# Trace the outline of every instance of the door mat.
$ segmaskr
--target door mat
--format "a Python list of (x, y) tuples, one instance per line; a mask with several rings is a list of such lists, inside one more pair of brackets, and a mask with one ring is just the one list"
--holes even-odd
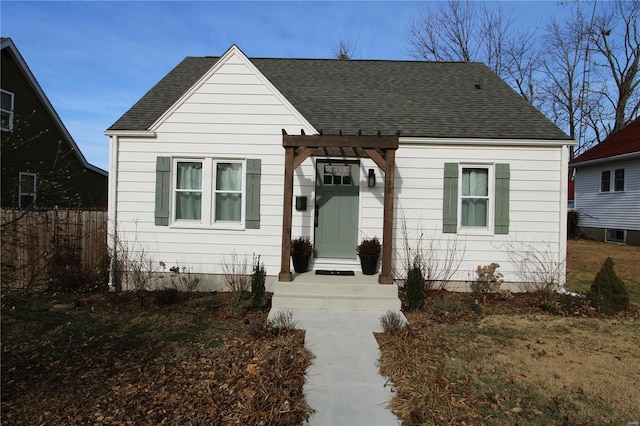
[(328, 275), (347, 276), (355, 276), (355, 275), (354, 271), (350, 270), (316, 270), (315, 273), (317, 275)]

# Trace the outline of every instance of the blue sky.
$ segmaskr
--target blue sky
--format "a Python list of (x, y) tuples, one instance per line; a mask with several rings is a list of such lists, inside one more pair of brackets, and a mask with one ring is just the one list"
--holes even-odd
[[(0, 34), (4, 37), (11, 37), (59, 115), (89, 162), (106, 170), (108, 166), (108, 138), (102, 133), (156, 83), (186, 56), (219, 56), (235, 43), (250, 57), (276, 57), (331, 58), (341, 36), (348, 39), (355, 45), (357, 59), (411, 59), (405, 37), (410, 20), (437, 3), (412, 1), (408, 2), (358, 2), (188, 1), (19, 1), (0, 0)], [(557, 1), (519, 2), (501, 2), (504, 10), (513, 16), (520, 25), (542, 26), (551, 14), (562, 12), (563, 8)]]

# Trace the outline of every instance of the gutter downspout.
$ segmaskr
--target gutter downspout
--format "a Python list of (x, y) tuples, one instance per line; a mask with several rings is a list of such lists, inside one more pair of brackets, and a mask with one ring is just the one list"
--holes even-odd
[(118, 151), (119, 139), (117, 135), (110, 135), (109, 169), (108, 190), (108, 224), (109, 222), (108, 235), (112, 236), (108, 244), (111, 255), (110, 263), (109, 282), (108, 284), (110, 291), (121, 291), (120, 284), (117, 281), (117, 250), (118, 238), (117, 231), (118, 227), (117, 218), (117, 211), (118, 155)]

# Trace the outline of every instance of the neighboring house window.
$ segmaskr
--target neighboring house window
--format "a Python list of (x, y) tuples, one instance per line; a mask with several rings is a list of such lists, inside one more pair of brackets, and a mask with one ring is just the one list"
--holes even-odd
[(19, 172), (19, 184), (18, 205), (20, 209), (26, 208), (35, 203), (36, 199), (36, 183), (37, 178), (35, 173)]
[(461, 165), (457, 163), (444, 163), (443, 196), (443, 233), (456, 233), (460, 230), (471, 230), (475, 229), (491, 231), (495, 234), (509, 234), (510, 172), (510, 164), (480, 165)]
[(0, 104), (0, 126), (2, 131), (9, 131), (13, 129), (14, 111), (14, 94), (5, 90), (1, 89), (0, 90), (1, 99)]
[(179, 160), (176, 164), (175, 181), (175, 220), (195, 220), (200, 221), (202, 217), (202, 162), (191, 161), (185, 162)]
[(231, 160), (210, 158), (194, 159), (172, 159), (168, 157), (158, 157), (156, 164), (156, 185), (155, 224), (159, 226), (168, 226), (171, 222), (187, 226), (191, 224), (199, 226), (225, 227), (230, 229), (259, 228), (260, 218), (260, 185), (261, 161), (257, 159)]
[(611, 172), (608, 170), (606, 170), (601, 172), (601, 187), (600, 191), (603, 192), (610, 192), (611, 178)]
[(466, 227), (487, 228), (490, 209), (489, 184), (489, 168), (485, 167), (481, 168), (470, 168), (462, 167), (460, 215), (462, 227)]
[(616, 169), (614, 173), (614, 192), (620, 192), (624, 191), (625, 187), (625, 169)]
[(613, 192), (623, 192), (625, 187), (625, 169), (617, 169), (613, 171), (613, 181), (612, 178), (612, 170), (605, 170), (601, 172), (601, 181), (600, 192), (606, 193)]
[(626, 243), (626, 232), (625, 230), (617, 229), (606, 229), (605, 234), (605, 241), (607, 242)]

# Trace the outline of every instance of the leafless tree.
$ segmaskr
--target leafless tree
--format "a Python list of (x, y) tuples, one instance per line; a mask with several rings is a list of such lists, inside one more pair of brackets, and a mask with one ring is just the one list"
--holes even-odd
[(540, 53), (535, 44), (535, 32), (525, 29), (514, 28), (512, 17), (507, 16), (501, 8), (490, 8), (478, 3), (450, 1), (439, 5), (411, 21), (406, 38), (412, 57), (421, 60), (469, 62), (476, 61), (484, 62), (489, 68), (506, 81), (522, 96), (533, 104), (536, 100), (536, 83), (535, 76), (540, 65)]
[(482, 61), (522, 96), (541, 110), (579, 143), (577, 149), (586, 149), (599, 142), (637, 117), (640, 111), (639, 71), (640, 51), (640, 35), (638, 28), (639, 0), (616, 0), (608, 2), (573, 2), (563, 3), (557, 7), (569, 8), (567, 17), (550, 19), (540, 37), (531, 29), (515, 27), (513, 19), (500, 8), (480, 3), (451, 1), (432, 6), (424, 14), (411, 21), (406, 37), (410, 53), (415, 59), (438, 61)]
[(580, 124), (584, 122), (582, 118), (586, 109), (586, 101), (588, 86), (589, 48), (588, 50), (591, 22), (589, 18), (583, 11), (581, 7), (577, 7), (566, 19), (560, 21), (553, 17), (547, 26), (542, 40), (545, 47), (545, 58), (543, 62), (544, 78), (543, 91), (545, 103), (545, 112), (550, 119), (562, 127), (568, 130), (570, 137), (574, 139), (581, 136)]
[(545, 47), (544, 76), (544, 111), (550, 119), (568, 131), (569, 135), (578, 142), (577, 151), (585, 150), (617, 131), (637, 117), (640, 106), (638, 63), (640, 56), (640, 38), (637, 15), (640, 10), (640, 3), (636, 1), (615, 1), (617, 2), (590, 3), (587, 9), (580, 3), (573, 4), (569, 16), (559, 21), (553, 18), (547, 26), (543, 39)]
[(595, 17), (591, 34), (594, 47), (599, 56), (595, 63), (601, 73), (613, 79), (613, 84), (604, 84), (594, 91), (613, 112), (612, 123), (604, 127), (608, 134), (615, 133), (637, 116), (640, 108), (640, 94), (637, 89), (640, 84), (639, 72), (640, 48), (640, 34), (638, 30), (638, 15), (640, 11), (640, 2), (636, 0), (632, 1), (618, 1), (606, 4), (606, 9)]
[(349, 60), (354, 59), (357, 54), (356, 52), (357, 46), (357, 42), (352, 42), (348, 36), (343, 36), (338, 40), (338, 44), (334, 51), (334, 58), (340, 60)]

